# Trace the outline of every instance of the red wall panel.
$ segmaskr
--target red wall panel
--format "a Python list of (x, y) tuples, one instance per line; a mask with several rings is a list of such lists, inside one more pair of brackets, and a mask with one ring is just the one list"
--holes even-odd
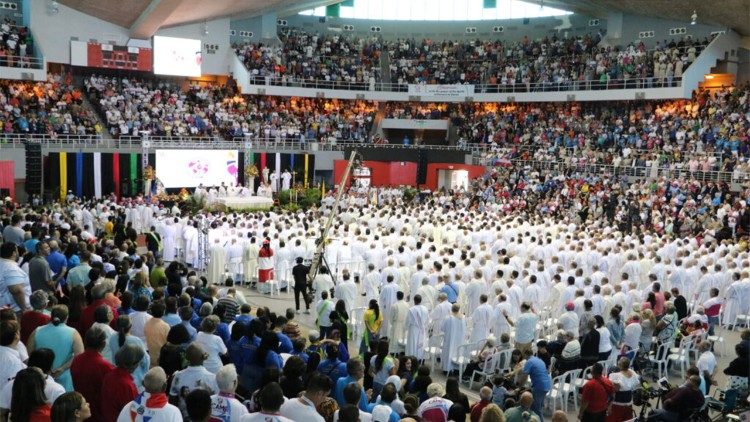
[[(10, 192), (10, 197), (15, 200), (15, 163), (11, 160), (6, 161), (0, 161), (0, 189), (8, 189)], [(3, 198), (0, 198), (0, 202)]]

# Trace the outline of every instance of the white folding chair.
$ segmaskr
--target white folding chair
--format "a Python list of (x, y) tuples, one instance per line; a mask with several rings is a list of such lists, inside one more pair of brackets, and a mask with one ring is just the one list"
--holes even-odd
[(462, 380), (463, 372), (465, 368), (471, 360), (472, 351), (475, 349), (475, 343), (468, 343), (458, 346), (455, 356), (451, 358), (451, 364), (459, 367), (459, 380)]
[(667, 369), (668, 363), (667, 359), (669, 355), (669, 344), (666, 343), (659, 345), (656, 352), (650, 352), (648, 358), (649, 362), (657, 368), (658, 378), (660, 378), (667, 375)]
[(676, 353), (670, 353), (667, 357), (667, 362), (674, 364), (673, 368), (679, 365), (681, 379), (684, 379), (686, 371), (689, 365), (690, 357), (689, 359), (690, 347), (684, 347)]
[(750, 327), (750, 314), (742, 314), (738, 313), (735, 317), (734, 321), (732, 325), (732, 329), (733, 331), (737, 331), (742, 324), (745, 327)]
[(512, 371), (511, 365), (511, 361), (512, 349), (508, 349), (498, 352), (500, 355), (498, 362), (497, 372), (501, 374)]
[(436, 335), (429, 336), (427, 345), (424, 349), (424, 358), (425, 360), (429, 359), (431, 371), (434, 371), (434, 368), (437, 361), (437, 356), (441, 353), (442, 349), (443, 337), (443, 333)]
[(481, 382), (485, 382), (488, 378), (496, 373), (500, 363), (500, 358), (503, 352), (495, 352), (483, 362), (479, 369), (474, 370), (472, 374), (470, 379), (469, 388), (472, 390), (475, 379), (477, 375), (483, 378)]

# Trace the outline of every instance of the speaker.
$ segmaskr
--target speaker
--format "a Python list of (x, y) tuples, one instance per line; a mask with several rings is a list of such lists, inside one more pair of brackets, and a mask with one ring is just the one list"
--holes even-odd
[(25, 157), (26, 171), (25, 188), (28, 195), (41, 195), (42, 191), (43, 164), (42, 159), (42, 152), (41, 143), (27, 142), (25, 145)]
[(426, 183), (427, 171), (428, 160), (427, 151), (421, 148), (418, 150), (417, 165), (417, 173), (416, 182), (418, 186)]

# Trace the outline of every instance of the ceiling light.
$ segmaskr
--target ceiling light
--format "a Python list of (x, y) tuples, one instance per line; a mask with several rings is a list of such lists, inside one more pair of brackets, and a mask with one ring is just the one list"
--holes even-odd
[(203, 34), (205, 35), (209, 35), (209, 31), (207, 23), (208, 22), (204, 22), (203, 30)]
[(49, 13), (53, 15), (55, 15), (59, 13), (59, 5), (57, 1), (56, 0), (52, 0), (49, 4), (48, 9)]
[(691, 16), (691, 25), (695, 25), (697, 22), (697, 20), (698, 16), (696, 11), (694, 10), (692, 15)]

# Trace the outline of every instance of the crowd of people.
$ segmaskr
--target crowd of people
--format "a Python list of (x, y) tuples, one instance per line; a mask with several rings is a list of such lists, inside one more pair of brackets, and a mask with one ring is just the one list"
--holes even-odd
[(40, 134), (53, 136), (58, 135), (96, 135), (102, 130), (93, 111), (83, 105), (81, 98), (82, 94), (81, 90), (74, 86), (69, 76), (49, 73), (46, 81), (35, 82), (11, 80), (0, 80), (0, 128), (4, 134)]
[(0, 25), (0, 67), (18, 67), (27, 68), (32, 66), (31, 59), (34, 55), (34, 45), (32, 37), (28, 27), (17, 25), (13, 19), (5, 18)]
[(350, 37), (340, 34), (322, 35), (310, 33), (299, 29), (289, 29), (280, 33), (281, 45), (276, 46), (260, 43), (253, 43), (235, 46), (236, 54), (242, 58), (255, 83), (266, 84), (281, 84), (319, 81), (333, 84), (340, 83), (357, 86), (367, 90), (372, 81), (380, 80), (380, 56), (382, 48), (382, 42), (375, 36), (366, 38)]
[(364, 90), (372, 89), (371, 83), (384, 81), (380, 74), (380, 55), (383, 50), (389, 57), (389, 80), (402, 90), (409, 84), (460, 84), (485, 85), (484, 92), (563, 90), (629, 88), (675, 86), (709, 40), (687, 37), (660, 42), (649, 48), (642, 42), (619, 46), (601, 45), (603, 35), (599, 33), (560, 38), (555, 35), (536, 40), (526, 37), (516, 42), (480, 40), (464, 40), (400, 39), (388, 41), (373, 37), (348, 37), (340, 34), (330, 35), (313, 34), (300, 29), (290, 29), (280, 34), (280, 45), (253, 43), (235, 46), (236, 54), (242, 58), (255, 83), (264, 84), (320, 83)]
[(178, 86), (162, 81), (151, 82), (93, 76), (85, 81), (86, 87), (94, 102), (100, 105), (111, 134), (115, 136), (149, 134), (155, 136), (217, 136), (229, 139), (236, 137), (249, 137), (266, 141), (292, 139), (296, 141), (332, 139), (350, 141), (363, 141), (368, 139), (373, 124), (376, 104), (363, 101), (329, 100), (297, 97), (247, 96), (227, 96), (228, 85), (221, 86), (217, 84), (193, 85), (184, 90)]
[[(122, 205), (116, 198), (87, 202), (76, 200), (34, 208), (4, 204), (0, 274), (2, 306), (2, 390), (10, 393), (0, 405), (15, 420), (143, 420), (154, 416), (166, 420), (357, 420), (490, 421), (544, 419), (546, 407), (558, 421), (566, 418), (553, 394), (570, 371), (586, 369), (593, 381), (583, 379), (581, 418), (604, 418), (607, 392), (618, 391), (613, 421), (627, 421), (633, 416), (632, 398), (648, 352), (693, 345), (698, 356), (659, 417), (683, 419), (698, 410), (720, 370), (726, 375), (726, 387), (747, 391), (750, 332), (743, 332), (728, 367), (719, 369), (712, 347), (724, 330), (748, 324), (737, 317), (750, 312), (750, 276), (747, 272), (750, 191), (732, 193), (726, 185), (670, 180), (631, 184), (594, 175), (584, 178), (498, 167), (468, 186), (423, 193), (411, 200), (401, 188), (350, 188), (325, 250), (326, 264), (308, 285), (308, 266), (333, 201), (327, 196), (317, 210), (255, 214), (183, 213), (178, 209)], [(238, 284), (256, 284), (262, 303), (268, 280), (281, 278), (294, 293), (296, 305), (280, 315), (263, 306), (250, 306)], [(480, 381), (479, 402), (471, 404), (458, 386), (497, 357), (503, 370)], [(208, 262), (201, 262), (197, 237), (203, 219), (208, 219)], [(145, 232), (145, 250), (138, 247), (139, 232)]]

